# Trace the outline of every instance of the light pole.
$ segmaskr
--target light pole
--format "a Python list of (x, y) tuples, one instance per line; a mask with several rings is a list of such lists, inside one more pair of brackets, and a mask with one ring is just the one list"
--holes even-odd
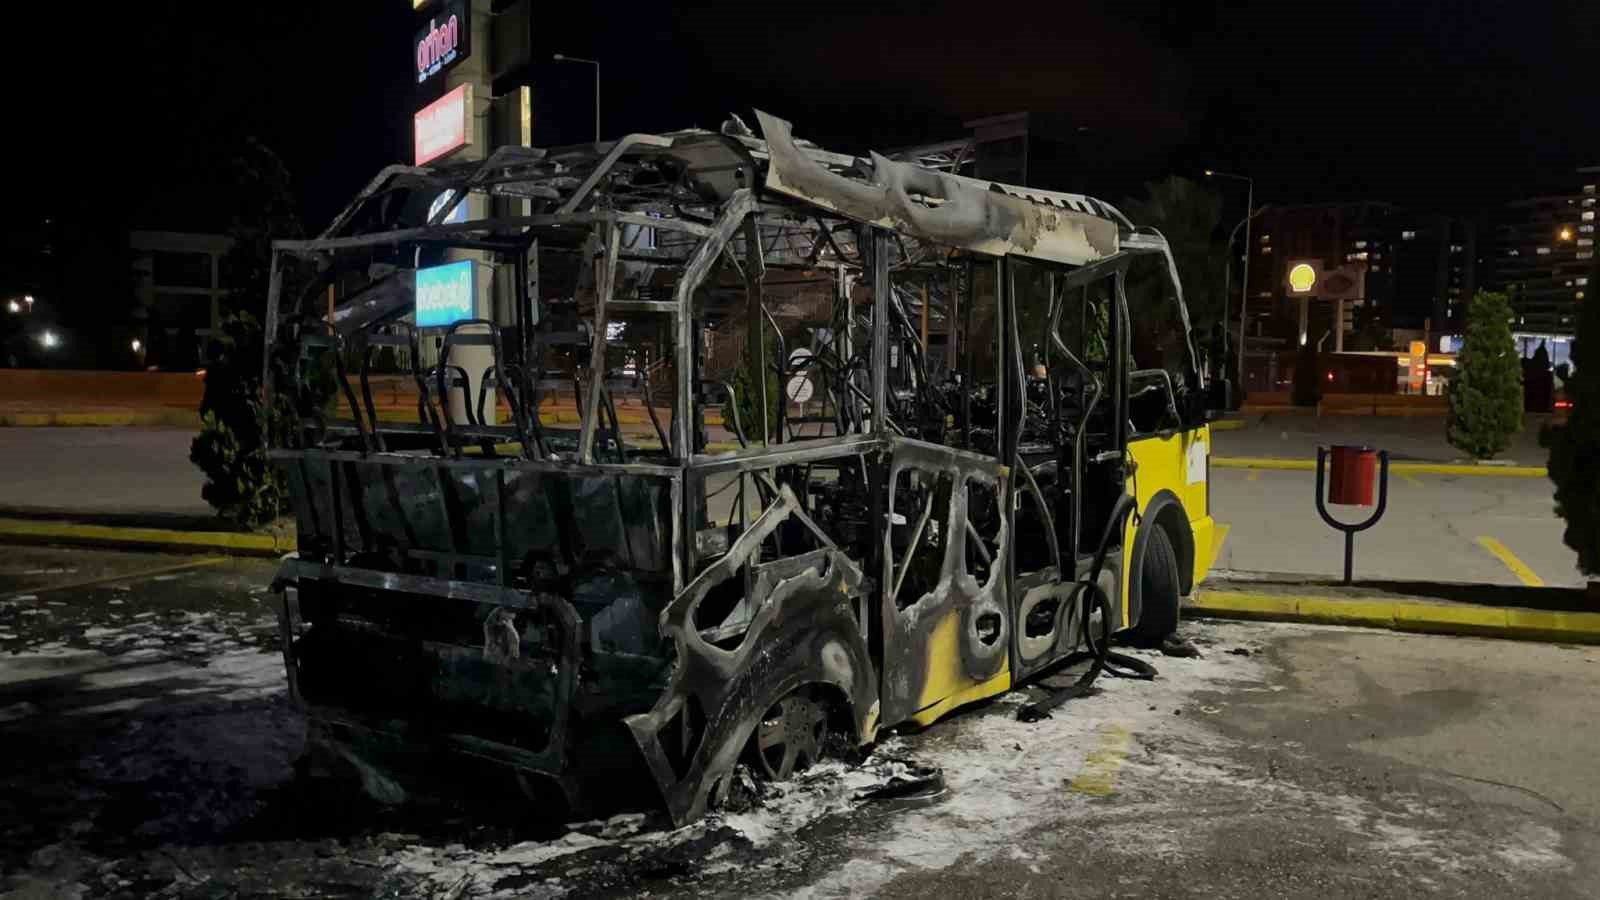
[[(1238, 354), (1238, 379), (1239, 389), (1243, 391), (1245, 379), (1245, 340), (1249, 266), (1251, 258), (1250, 233), (1249, 221), (1254, 217), (1253, 188), (1253, 177), (1207, 169), (1204, 174), (1208, 177), (1230, 178), (1247, 182), (1247, 215), (1244, 221), (1245, 233), (1245, 251), (1242, 275), (1241, 300), (1241, 321)], [(1224, 324), (1227, 319), (1225, 309)]]
[(553, 60), (559, 62), (568, 62), (593, 65), (595, 73), (595, 84), (594, 101), (595, 105), (594, 120), (594, 139), (597, 144), (600, 140), (601, 126), (600, 65), (599, 61), (571, 56), (558, 53), (553, 55)]

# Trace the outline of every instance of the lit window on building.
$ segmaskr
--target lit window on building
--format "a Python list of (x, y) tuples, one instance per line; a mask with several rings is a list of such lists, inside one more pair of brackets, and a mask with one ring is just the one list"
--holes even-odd
[(1576, 255), (1577, 259), (1589, 259), (1593, 258), (1593, 250), (1587, 251), (1578, 251)]
[(1583, 193), (1591, 195), (1596, 194), (1598, 185), (1594, 184), (1583, 185)]
[(1415, 239), (1416, 235), (1416, 230), (1402, 230), (1401, 234), (1402, 240), (1407, 240), (1407, 241)]
[(1450, 244), (1450, 253), (1460, 253), (1464, 251), (1463, 245), (1459, 244)]
[(1270, 243), (1271, 239), (1271, 233), (1260, 235), (1259, 239), (1259, 243), (1264, 244)]
[(1367, 247), (1367, 241), (1363, 240), (1358, 240), (1353, 243), (1353, 246), (1358, 249), (1361, 249)]
[(1595, 210), (1586, 210), (1581, 213), (1581, 220), (1587, 222), (1592, 222), (1595, 218)]
[(1594, 224), (1584, 224), (1579, 227), (1579, 233), (1594, 233)]
[(1581, 238), (1577, 240), (1577, 245), (1581, 247), (1592, 247), (1594, 243), (1593, 238)]
[(1511, 249), (1506, 252), (1507, 257), (1508, 255), (1513, 257), (1520, 256), (1520, 251), (1516, 249)]
[(1589, 280), (1587, 276), (1581, 276), (1575, 279), (1578, 286), (1586, 286)]
[[(1549, 255), (1551, 251), (1549, 247), (1538, 247), (1536, 250), (1537, 255)], [(1517, 255), (1514, 252), (1513, 255)]]

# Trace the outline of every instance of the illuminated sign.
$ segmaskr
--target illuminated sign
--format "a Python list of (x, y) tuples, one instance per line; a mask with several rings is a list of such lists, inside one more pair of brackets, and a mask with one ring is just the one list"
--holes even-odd
[(462, 196), (459, 201), (455, 200), (456, 196), (455, 190), (447, 190), (440, 193), (430, 205), (427, 217), (429, 222), (434, 222), (436, 217), (450, 204), (454, 202), (453, 209), (437, 224), (458, 224), (467, 220), (469, 203), (467, 196)]
[(415, 164), (421, 166), (472, 144), (471, 129), (471, 116), (473, 105), (473, 94), (471, 82), (458, 86), (414, 115)]
[(414, 74), (418, 85), (442, 74), (469, 56), (471, 51), (470, 3), (465, 0), (449, 0), (438, 12), (430, 15), (427, 25), (413, 39)]
[(476, 262), (471, 259), (458, 262), (415, 270), (415, 321), (418, 328), (445, 327), (461, 320), (475, 318), (477, 286)]
[(1317, 271), (1311, 264), (1302, 262), (1292, 266), (1288, 274), (1288, 280), (1292, 293), (1307, 293), (1315, 286), (1317, 279)]

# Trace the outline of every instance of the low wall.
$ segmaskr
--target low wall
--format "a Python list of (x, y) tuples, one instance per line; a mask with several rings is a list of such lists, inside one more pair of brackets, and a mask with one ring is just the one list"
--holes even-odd
[(204, 389), (203, 376), (193, 372), (160, 372), (61, 370), (0, 369), (0, 408), (51, 409), (59, 410), (121, 408), (169, 408), (198, 409)]

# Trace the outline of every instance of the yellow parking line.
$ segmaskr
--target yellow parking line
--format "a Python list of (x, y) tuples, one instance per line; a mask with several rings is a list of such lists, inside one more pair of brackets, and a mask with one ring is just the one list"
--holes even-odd
[(1403, 471), (1398, 473), (1404, 481), (1413, 486), (1421, 486), (1422, 482), (1409, 473)]
[(1527, 586), (1543, 586), (1544, 582), (1525, 564), (1518, 558), (1503, 544), (1494, 538), (1486, 536), (1477, 537), (1477, 543), (1498, 559)]
[(108, 583), (135, 581), (223, 563), (227, 561), (227, 557), (208, 557), (181, 563), (63, 583), (46, 585), (17, 591), (1, 596), (0, 599), (12, 599), (22, 596), (53, 591), (68, 590), (95, 586)]
[(1132, 741), (1132, 735), (1127, 729), (1117, 723), (1109, 723), (1101, 728), (1098, 748), (1088, 754), (1082, 767), (1069, 783), (1070, 790), (1092, 796), (1105, 797), (1113, 793), (1117, 775), (1125, 760)]

